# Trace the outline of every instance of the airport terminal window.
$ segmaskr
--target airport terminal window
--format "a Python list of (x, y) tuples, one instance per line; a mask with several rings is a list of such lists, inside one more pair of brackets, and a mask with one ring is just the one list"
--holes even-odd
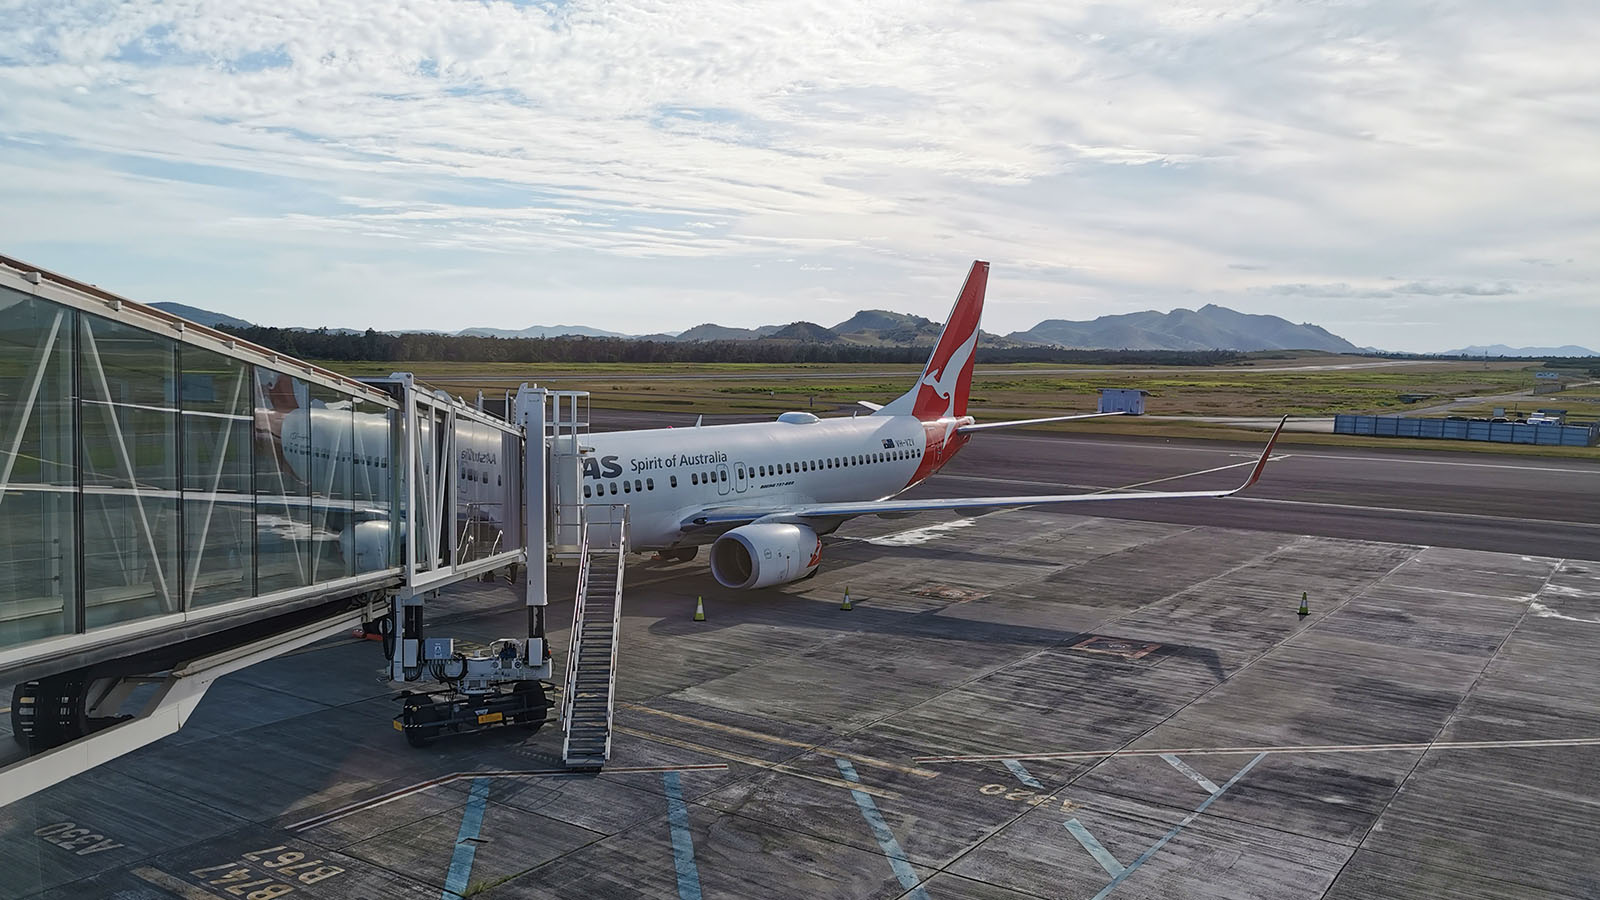
[[(310, 433), (323, 451), (310, 467), (310, 485), (312, 533), (309, 538), (310, 581), (314, 583), (332, 580), (354, 574), (353, 559), (347, 557), (340, 538), (355, 526), (355, 505), (352, 501), (351, 489), (354, 483), (351, 461), (354, 443), (354, 415), (346, 393), (312, 383), (308, 388), (310, 405), (306, 412)], [(468, 480), (475, 480), (476, 471), (468, 468)]]
[(189, 345), (179, 348), (181, 365), (183, 502), (182, 507), (184, 576), (183, 591), (185, 609), (250, 596), (254, 593), (255, 520), (252, 481), (253, 374), (248, 363)]
[(0, 510), (0, 648), (78, 631), (79, 613), (76, 557), (79, 537), (75, 495), (68, 489), (76, 483), (74, 412), (73, 346), (77, 339), (76, 312), (0, 287), (0, 358), (7, 363), (0, 367), (0, 430), (10, 441), (0, 440), (0, 469), (10, 473)]
[(86, 627), (92, 628), (180, 610), (182, 584), (179, 558), (178, 435), (176, 342), (96, 316), (79, 315), (79, 353), (81, 478), (85, 487), (97, 489), (83, 494), (83, 586)]
[(252, 390), (254, 410), (253, 483), (256, 503), (256, 542), (257, 594), (264, 594), (283, 589), (304, 586), (310, 582), (311, 514), (308, 480), (311, 468), (310, 437), (308, 429), (309, 387), (304, 381), (263, 367), (256, 367)]

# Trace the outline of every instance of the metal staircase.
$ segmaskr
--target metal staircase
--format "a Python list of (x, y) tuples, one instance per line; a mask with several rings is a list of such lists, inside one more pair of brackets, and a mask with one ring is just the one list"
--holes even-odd
[(610, 754), (617, 665), (617, 654), (627, 533), (627, 505), (595, 505), (582, 506), (580, 565), (562, 703), (562, 722), (566, 734), (563, 750), (564, 763), (570, 767), (598, 768), (604, 765)]

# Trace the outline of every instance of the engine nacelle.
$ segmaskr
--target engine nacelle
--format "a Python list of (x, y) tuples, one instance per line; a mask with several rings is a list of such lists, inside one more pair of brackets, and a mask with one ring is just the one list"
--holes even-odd
[(389, 567), (390, 545), (390, 524), (376, 519), (354, 523), (340, 534), (341, 548), (344, 558), (352, 563), (354, 573), (380, 570)]
[(779, 523), (757, 523), (743, 526), (730, 530), (717, 539), (711, 548), (710, 563), (712, 574), (723, 587), (734, 589), (753, 589), (791, 582), (810, 575), (819, 566), (822, 544), (815, 531), (805, 526)]

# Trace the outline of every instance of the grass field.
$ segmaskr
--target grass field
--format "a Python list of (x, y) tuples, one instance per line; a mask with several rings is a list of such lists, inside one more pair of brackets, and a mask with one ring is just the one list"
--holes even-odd
[[(1336, 413), (1394, 414), (1463, 397), (1505, 394), (1533, 388), (1535, 364), (1512, 362), (1416, 362), (1374, 368), (1308, 369), (1304, 367), (1374, 363), (1348, 357), (1303, 357), (1210, 367), (1127, 367), (1032, 364), (979, 366), (974, 377), (970, 410), (979, 420), (1094, 411), (1100, 388), (1141, 388), (1147, 390), (1146, 413), (1176, 416), (1330, 416)], [(555, 388), (589, 390), (593, 407), (726, 414), (774, 414), (796, 408), (826, 414), (857, 409), (856, 400), (884, 403), (906, 390), (922, 367), (915, 365), (605, 364), (359, 363), (325, 363), (349, 375), (411, 371), (430, 384), (470, 399), (480, 391), (498, 398), (524, 380)], [(1224, 425), (1132, 419), (1071, 423), (1072, 431), (1229, 439), (1254, 436), (1256, 432)], [(1509, 452), (1507, 446), (1453, 441), (1405, 441), (1334, 435), (1294, 434), (1284, 438), (1293, 442)], [(1548, 455), (1600, 455), (1595, 449), (1517, 447), (1510, 452), (1555, 451)], [(1430, 398), (1412, 405), (1400, 400), (1406, 394)], [(1564, 405), (1541, 397), (1536, 405)]]

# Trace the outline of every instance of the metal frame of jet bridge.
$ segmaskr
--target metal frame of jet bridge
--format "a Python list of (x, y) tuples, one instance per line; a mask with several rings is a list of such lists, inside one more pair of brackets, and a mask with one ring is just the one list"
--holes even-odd
[[(544, 454), (524, 454), (523, 429), (399, 374), (365, 383), (11, 258), (0, 256), (0, 677), (27, 688), (26, 713), (55, 729), (28, 759), (0, 770), (0, 805), (178, 730), (215, 677), (412, 605), (445, 585), (528, 563), (527, 538), (544, 538)], [(115, 715), (139, 684), (163, 685), (135, 716)], [(458, 453), (463, 446), (498, 455), (494, 481)], [(529, 604), (544, 602), (544, 558), (529, 570)], [(538, 391), (540, 431), (547, 392)]]

